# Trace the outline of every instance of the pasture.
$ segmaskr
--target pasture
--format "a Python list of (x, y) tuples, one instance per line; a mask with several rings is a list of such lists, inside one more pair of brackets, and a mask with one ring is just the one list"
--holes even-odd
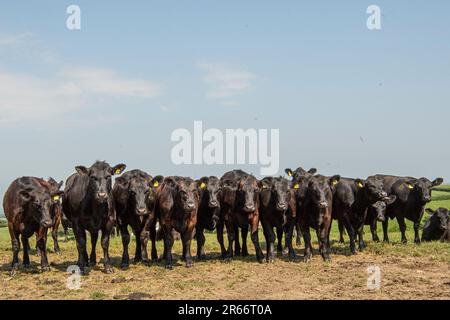
[[(62, 255), (53, 254), (53, 242), (50, 236), (47, 246), (52, 270), (48, 273), (40, 273), (39, 268), (40, 258), (36, 256), (35, 249), (31, 251), (31, 269), (21, 268), (15, 277), (11, 278), (8, 273), (12, 257), (10, 240), (7, 228), (0, 228), (0, 283), (2, 290), (1, 299), (207, 299), (256, 299), (260, 300), (277, 299), (285, 300), (310, 299), (450, 299), (450, 244), (437, 242), (414, 245), (412, 224), (408, 221), (407, 226), (408, 245), (401, 244), (397, 222), (391, 219), (389, 227), (390, 244), (372, 243), (368, 225), (365, 229), (365, 236), (368, 246), (365, 252), (351, 256), (347, 243), (338, 244), (337, 222), (333, 223), (331, 236), (332, 244), (332, 263), (324, 263), (317, 252), (318, 246), (314, 240), (315, 256), (310, 264), (302, 263), (303, 246), (296, 248), (298, 262), (289, 262), (286, 257), (279, 257), (274, 264), (258, 264), (254, 255), (254, 248), (248, 240), (251, 257), (239, 257), (231, 262), (225, 262), (220, 260), (220, 249), (214, 233), (206, 233), (206, 248), (208, 260), (204, 262), (195, 261), (192, 269), (186, 269), (180, 258), (182, 242), (176, 241), (174, 248), (176, 263), (172, 271), (166, 270), (160, 261), (148, 267), (141, 264), (131, 264), (128, 270), (119, 270), (122, 251), (121, 237), (112, 238), (110, 252), (115, 269), (114, 274), (105, 274), (101, 262), (102, 253), (99, 245), (96, 253), (100, 261), (96, 267), (87, 269), (87, 275), (81, 278), (81, 290), (71, 290), (66, 287), (68, 276), (66, 272), (68, 266), (76, 263), (77, 255), (76, 246), (72, 233), (68, 242), (64, 242), (62, 229), (59, 236)], [(435, 189), (429, 208), (450, 207), (450, 186), (442, 186)], [(374, 265), (380, 267), (382, 273), (381, 290), (371, 292), (367, 287), (367, 268)], [(260, 241), (265, 252), (265, 242), (260, 227)], [(130, 245), (130, 256), (134, 257), (134, 241)], [(192, 253), (196, 254), (196, 241), (192, 242)], [(162, 243), (158, 241), (158, 253), (162, 254)], [(381, 223), (377, 232), (382, 236)], [(31, 247), (35, 247), (35, 241), (31, 238)]]

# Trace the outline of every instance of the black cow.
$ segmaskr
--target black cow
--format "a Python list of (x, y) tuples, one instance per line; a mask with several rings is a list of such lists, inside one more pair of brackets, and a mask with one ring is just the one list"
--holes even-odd
[(187, 177), (166, 177), (163, 182), (158, 196), (156, 210), (157, 215), (164, 238), (164, 253), (163, 255), (166, 260), (166, 269), (173, 269), (172, 247), (174, 242), (173, 231), (174, 230), (180, 233), (183, 247), (183, 258), (186, 263), (186, 267), (190, 268), (193, 265), (191, 253), (191, 242), (194, 236), (198, 210), (199, 206), (199, 186), (197, 181)]
[(20, 248), (20, 242), (19, 237), (21, 237), (24, 250), (23, 257), (23, 264), (26, 268), (30, 266), (29, 253), (29, 243), (28, 239), (35, 233), (37, 234), (37, 245), (41, 253), (41, 267), (42, 271), (50, 271), (46, 250), (47, 231), (53, 224), (51, 213), (51, 209), (56, 197), (60, 197), (63, 193), (62, 191), (52, 192), (52, 187), (48, 182), (42, 179), (33, 177), (23, 177), (17, 179), (11, 183), (4, 196), (3, 203), (4, 212), (8, 221), (8, 227), (11, 238), (13, 255), (13, 261), (11, 267), (11, 276), (13, 276), (18, 269), (19, 265), (18, 255)]
[(306, 191), (306, 196), (298, 218), (305, 243), (304, 261), (306, 262), (310, 261), (312, 254), (310, 227), (316, 230), (318, 241), (319, 239), (319, 250), (322, 257), (325, 261), (331, 261), (328, 250), (329, 241), (328, 240), (329, 230), (331, 226), (333, 201), (333, 187), (340, 181), (340, 176), (336, 175), (332, 177), (326, 177), (321, 175), (318, 175), (310, 177)]
[[(221, 255), (230, 260), (233, 256), (233, 242), (237, 239), (239, 227), (241, 228), (242, 240), (242, 256), (248, 256), (247, 241), (248, 232), (250, 226), (251, 239), (255, 247), (257, 260), (261, 263), (264, 262), (264, 256), (259, 243), (258, 231), (259, 221), (259, 188), (257, 179), (253, 176), (241, 170), (234, 170), (224, 174), (221, 179), (222, 189), (221, 212), (221, 217), (225, 222), (228, 239), (228, 250)], [(240, 254), (236, 251), (236, 255)]]
[(277, 178), (267, 177), (260, 181), (260, 219), (263, 227), (267, 248), (267, 262), (274, 262), (275, 258), (274, 246), (275, 238), (274, 228), (276, 228), (278, 237), (278, 243), (277, 250), (279, 255), (282, 255), (283, 251), (281, 240), (284, 231), (286, 234), (286, 245), (288, 249), (289, 259), (295, 260), (295, 252), (292, 246), (292, 236), (296, 218), (296, 200), (294, 190), (299, 187), (299, 183), (293, 183), (282, 177)]
[(405, 218), (414, 222), (415, 243), (420, 243), (419, 228), (424, 211), (425, 205), (432, 200), (432, 188), (443, 183), (443, 178), (438, 178), (433, 181), (423, 178), (418, 179), (410, 177), (400, 177), (385, 175), (376, 175), (375, 177), (382, 178), (384, 185), (384, 191), (390, 195), (394, 195), (397, 197), (396, 201), (387, 207), (386, 212), (386, 218), (383, 224), (384, 241), (389, 243), (388, 232), (388, 225), (389, 219), (397, 219), (401, 233), (402, 242), (406, 244), (407, 240), (405, 233), (406, 229)]
[(444, 208), (440, 208), (435, 211), (429, 208), (425, 210), (431, 215), (424, 224), (422, 236), (422, 241), (435, 241), (439, 240), (444, 241), (448, 241), (448, 228), (450, 221), (450, 215), (448, 210)]
[(220, 205), (221, 187), (219, 178), (212, 176), (208, 177), (203, 177), (199, 180), (200, 194), (200, 204), (198, 212), (196, 228), (197, 252), (197, 256), (199, 260), (205, 260), (206, 258), (204, 246), (205, 242), (204, 229), (211, 231), (217, 228), (217, 238), (223, 252), (225, 250), (223, 238), (223, 232), (224, 226), (223, 221), (220, 220)]
[[(61, 200), (59, 196), (53, 196), (53, 203), (51, 209), (51, 213), (53, 221), (52, 234), (54, 245), (54, 252), (59, 255), (61, 252), (58, 241), (58, 230), (61, 223), (62, 217), (62, 209)], [(50, 184), (51, 192), (57, 194), (55, 193), (59, 192), (63, 184), (63, 181), (60, 181), (59, 183), (52, 178), (48, 178), (48, 183)]]
[[(112, 191), (112, 176), (120, 174), (125, 170), (126, 165), (120, 164), (112, 167), (106, 162), (97, 161), (89, 168), (82, 166), (78, 166), (75, 168), (77, 172), (69, 177), (66, 182), (65, 193), (63, 200), (63, 210), (67, 218), (71, 221), (77, 245), (78, 253), (78, 265), (82, 274), (86, 265), (95, 266), (97, 262), (96, 257), (96, 247), (99, 231), (101, 231), (101, 244), (104, 255), (103, 263), (107, 273), (112, 273), (113, 269), (110, 261), (109, 252), (109, 244), (111, 232), (116, 219), (116, 215)], [(91, 234), (91, 242), (92, 248), (89, 260), (88, 257), (86, 247), (86, 230)]]
[[(375, 242), (379, 242), (379, 238), (377, 232), (377, 221), (384, 222), (386, 218), (386, 212), (387, 206), (395, 202), (397, 198), (394, 194), (382, 200), (378, 201), (373, 204), (368, 208), (367, 213), (366, 219), (364, 224), (370, 226), (370, 230), (372, 235), (372, 240)], [(342, 233), (341, 234), (341, 238), (343, 238)]]
[(149, 237), (152, 239), (152, 251), (151, 256), (153, 261), (157, 259), (156, 242), (156, 226), (155, 207), (158, 190), (163, 178), (161, 175), (154, 178), (144, 171), (138, 170), (131, 170), (116, 178), (112, 193), (114, 199), (117, 216), (117, 223), (121, 234), (123, 249), (121, 268), (124, 269), (129, 266), (129, 259), (128, 248), (130, 240), (130, 235), (128, 229), (130, 225), (136, 237), (135, 263), (142, 261), (148, 265), (147, 245)]
[(388, 195), (383, 189), (383, 180), (374, 177), (366, 180), (346, 178), (341, 178), (339, 182), (335, 187), (333, 198), (333, 218), (339, 221), (340, 240), (343, 240), (343, 226), (345, 227), (350, 239), (350, 249), (353, 254), (356, 254), (356, 249), (355, 242), (357, 236), (360, 252), (366, 247), (363, 237), (363, 228), (366, 220), (368, 208), (373, 205), (378, 201), (384, 200), (388, 201)]
[[(301, 206), (304, 201), (309, 180), (313, 175), (317, 173), (317, 168), (312, 168), (307, 171), (302, 168), (303, 167), (299, 167), (293, 171), (292, 169), (288, 168), (285, 169), (286, 174), (290, 177), (292, 177), (292, 181), (299, 184), (299, 188), (295, 190), (295, 196), (298, 202), (297, 211), (301, 211)], [(298, 223), (295, 225), (296, 233), (296, 245), (299, 246), (301, 245), (301, 239), (302, 237), (300, 225)]]

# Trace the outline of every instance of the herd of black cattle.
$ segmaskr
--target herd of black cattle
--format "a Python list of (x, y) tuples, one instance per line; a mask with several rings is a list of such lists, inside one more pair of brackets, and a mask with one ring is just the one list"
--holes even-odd
[[(283, 235), (285, 235), (285, 247), (290, 259), (296, 259), (292, 243), (295, 228), (299, 245), (303, 236), (305, 248), (303, 260), (308, 261), (312, 258), (312, 250), (310, 228), (316, 230), (321, 257), (326, 261), (330, 260), (330, 232), (332, 221), (337, 219), (342, 243), (345, 228), (348, 235), (351, 253), (356, 253), (356, 241), (360, 250), (364, 250), (363, 225), (370, 225), (373, 241), (379, 241), (376, 230), (378, 220), (383, 224), (384, 241), (388, 241), (388, 220), (397, 218), (403, 243), (407, 241), (405, 234), (405, 218), (414, 222), (415, 243), (420, 243), (419, 228), (426, 204), (431, 201), (432, 188), (443, 183), (441, 178), (431, 181), (425, 178), (400, 177), (384, 175), (377, 175), (364, 179), (342, 178), (338, 175), (330, 177), (316, 174), (317, 169), (285, 169), (289, 179), (281, 177), (267, 177), (259, 181), (252, 175), (239, 170), (228, 171), (220, 178), (211, 176), (195, 180), (188, 177), (172, 177), (152, 176), (140, 170), (134, 170), (123, 173), (126, 167), (123, 163), (112, 167), (108, 163), (98, 161), (90, 167), (76, 166), (76, 172), (67, 179), (64, 191), (60, 190), (64, 183), (32, 177), (17, 178), (6, 191), (3, 204), (11, 237), (13, 254), (12, 275), (19, 268), (20, 239), (23, 247), (23, 266), (29, 267), (29, 238), (36, 233), (37, 249), (41, 256), (42, 271), (50, 270), (46, 253), (47, 231), (51, 227), (55, 252), (59, 253), (57, 234), (60, 223), (73, 229), (78, 252), (78, 265), (83, 273), (86, 266), (96, 266), (96, 245), (100, 231), (105, 271), (109, 273), (113, 271), (109, 254), (109, 243), (111, 234), (116, 226), (120, 231), (123, 247), (121, 269), (129, 265), (130, 226), (136, 236), (135, 262), (149, 263), (147, 244), (151, 239), (151, 261), (158, 259), (156, 244), (158, 232), (164, 241), (164, 252), (162, 257), (170, 270), (173, 264), (172, 249), (176, 232), (181, 238), (183, 250), (182, 256), (188, 268), (192, 266), (191, 241), (196, 238), (198, 260), (206, 259), (204, 230), (217, 230), (217, 238), (223, 259), (230, 259), (235, 255), (248, 256), (247, 237), (249, 232), (256, 251), (256, 257), (259, 262), (275, 260), (275, 242), (277, 238), (277, 253), (283, 254)], [(431, 214), (424, 226), (422, 241), (436, 240), (450, 241), (450, 225), (449, 210), (441, 208)], [(258, 229), (261, 222), (267, 246), (265, 257), (261, 248), (258, 237)], [(88, 257), (86, 246), (86, 230), (91, 234), (92, 251)], [(224, 226), (228, 237), (228, 248), (224, 243)], [(122, 175), (116, 178), (113, 187), (112, 180), (113, 175)], [(242, 245), (239, 240), (240, 229)]]

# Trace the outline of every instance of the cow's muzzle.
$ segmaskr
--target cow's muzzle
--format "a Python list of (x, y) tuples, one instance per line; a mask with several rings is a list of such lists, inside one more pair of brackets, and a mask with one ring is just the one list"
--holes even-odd
[(328, 207), (328, 203), (325, 201), (320, 201), (319, 204), (319, 208), (323, 209)]

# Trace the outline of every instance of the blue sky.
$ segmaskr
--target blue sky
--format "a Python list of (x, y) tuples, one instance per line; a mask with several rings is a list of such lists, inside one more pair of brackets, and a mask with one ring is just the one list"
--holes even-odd
[[(80, 164), (89, 165), (97, 159), (104, 159), (113, 164), (124, 161), (129, 169), (142, 168), (153, 174), (177, 174), (198, 177), (205, 174), (219, 174), (236, 166), (174, 166), (170, 160), (170, 133), (178, 127), (192, 130), (194, 120), (202, 120), (205, 128), (231, 128), (280, 129), (280, 175), (285, 167), (317, 167), (321, 173), (358, 177), (377, 173), (450, 178), (449, 118), (450, 84), (450, 3), (446, 1), (281, 1), (133, 1), (120, 3), (104, 1), (15, 1), (3, 6), (0, 15), (0, 141), (1, 148), (0, 190), (2, 194), (13, 179), (19, 176), (28, 175), (65, 179)], [(369, 31), (366, 27), (366, 8), (373, 3), (381, 7), (383, 30)], [(66, 27), (66, 9), (72, 3), (81, 7), (81, 31), (69, 31)], [(243, 166), (247, 170), (258, 173), (257, 166)]]

